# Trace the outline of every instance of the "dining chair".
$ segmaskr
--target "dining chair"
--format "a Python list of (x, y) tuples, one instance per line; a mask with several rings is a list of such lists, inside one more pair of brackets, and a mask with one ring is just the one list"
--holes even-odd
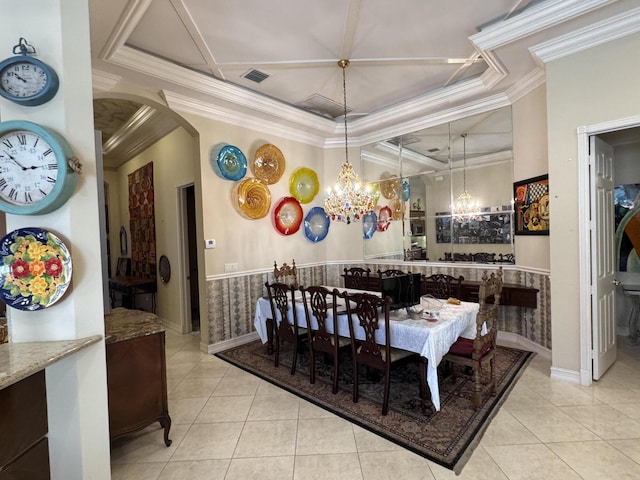
[[(497, 273), (492, 273), (488, 277), (486, 270), (482, 277), (479, 292), (479, 309), (476, 319), (475, 337), (471, 339), (459, 337), (442, 360), (455, 364), (464, 366), (473, 373), (473, 390), (472, 403), (476, 409), (480, 407), (483, 401), (483, 394), (488, 393), (495, 396), (496, 388), (494, 361), (496, 350), (497, 326), (500, 298), (503, 286), (503, 275), (501, 266)], [(483, 368), (488, 362), (489, 368), (489, 377), (484, 383), (481, 375)], [(488, 298), (493, 297), (493, 304), (487, 303)], [(452, 369), (454, 376), (456, 371)]]
[(437, 298), (446, 299), (450, 297), (454, 297), (460, 299), (462, 294), (462, 283), (465, 277), (461, 276), (456, 277), (446, 274), (433, 274), (429, 276), (423, 276), (423, 284), (425, 287), (425, 294), (430, 294)]
[(401, 276), (407, 274), (401, 270), (397, 269), (388, 269), (383, 271), (379, 270), (377, 271), (378, 275), (380, 278), (394, 276)]
[(297, 268), (295, 264), (295, 260), (293, 260), (291, 267), (285, 262), (279, 268), (276, 263), (278, 262), (274, 261), (274, 282), (278, 283), (282, 283), (298, 288)]
[(332, 379), (332, 393), (336, 395), (338, 388), (339, 352), (351, 346), (350, 338), (339, 336), (337, 323), (338, 313), (337, 289), (331, 291), (321, 286), (311, 286), (306, 288), (300, 287), (302, 295), (308, 332), (308, 340), (310, 360), (309, 368), (310, 372), (310, 383), (315, 385), (316, 371), (316, 354), (322, 353), (332, 357), (333, 364)]
[[(271, 308), (273, 322), (275, 351), (274, 352), (274, 366), (279, 367), (280, 351), (281, 342), (288, 342), (293, 344), (291, 374), (295, 374), (297, 359), (297, 353), (308, 334), (307, 329), (299, 326), (297, 318), (297, 314), (295, 306), (295, 297), (296, 287), (282, 283), (275, 283), (269, 284), (268, 281), (265, 285), (267, 289)], [(291, 317), (289, 322), (289, 314)]]
[[(357, 404), (359, 397), (359, 364), (384, 372), (384, 387), (382, 411), (382, 415), (387, 415), (389, 403), (389, 394), (391, 375), (391, 369), (393, 365), (413, 359), (418, 360), (419, 366), (419, 381), (420, 397), (424, 403), (427, 398), (426, 368), (419, 356), (415, 353), (400, 349), (391, 347), (389, 316), (391, 300), (388, 296), (383, 298), (375, 294), (361, 293), (351, 294), (347, 292), (338, 293), (337, 298), (344, 298), (349, 322), (353, 368), (353, 402)], [(358, 326), (364, 330), (364, 340), (358, 340), (356, 333)], [(381, 341), (376, 341), (376, 333), (380, 329), (385, 330)]]
[(361, 289), (366, 290), (370, 285), (370, 274), (371, 270), (369, 268), (365, 269), (361, 267), (353, 267), (349, 268), (344, 268), (344, 282), (345, 288)]

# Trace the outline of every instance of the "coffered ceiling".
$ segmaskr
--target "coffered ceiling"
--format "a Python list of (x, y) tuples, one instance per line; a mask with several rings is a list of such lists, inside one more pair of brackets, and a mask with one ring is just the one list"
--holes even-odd
[[(342, 140), (343, 78), (337, 60), (350, 59), (346, 77), (350, 141), (362, 144), (436, 124), (462, 112), (473, 114), (508, 104), (544, 82), (544, 62), (637, 31), (639, 0), (395, 0), (145, 0), (90, 0), (91, 38), (96, 98), (126, 84), (141, 85), (158, 93), (160, 99), (174, 111), (196, 113), (272, 133), (285, 133), (297, 140), (323, 146), (338, 145)], [(106, 102), (96, 101), (96, 125), (105, 127), (105, 142), (111, 141), (111, 150), (104, 157), (115, 164), (135, 150), (117, 145), (135, 142), (135, 136), (123, 132), (136, 126), (147, 140), (178, 126), (140, 105), (111, 98)], [(156, 123), (151, 135), (143, 133), (149, 123)]]

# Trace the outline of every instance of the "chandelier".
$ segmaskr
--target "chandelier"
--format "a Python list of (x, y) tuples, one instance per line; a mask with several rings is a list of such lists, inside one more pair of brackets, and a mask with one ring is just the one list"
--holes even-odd
[(334, 186), (328, 189), (324, 204), (324, 208), (326, 215), (335, 221), (341, 221), (348, 224), (360, 220), (363, 216), (371, 211), (373, 207), (372, 196), (368, 189), (361, 184), (358, 176), (349, 161), (348, 154), (347, 111), (346, 84), (346, 78), (345, 69), (350, 64), (349, 60), (340, 60), (337, 65), (342, 69), (344, 101), (344, 115), (345, 161), (342, 165)]
[(463, 139), (463, 190), (452, 206), (452, 215), (454, 219), (461, 221), (474, 219), (480, 209), (477, 203), (467, 191), (466, 186), (466, 140), (467, 134), (465, 133), (460, 135)]

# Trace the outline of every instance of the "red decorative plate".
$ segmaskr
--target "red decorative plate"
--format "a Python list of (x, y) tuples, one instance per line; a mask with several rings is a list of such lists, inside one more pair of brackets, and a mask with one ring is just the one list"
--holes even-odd
[(380, 210), (377, 216), (378, 217), (377, 226), (377, 231), (382, 232), (386, 231), (389, 227), (390, 223), (392, 219), (393, 212), (388, 206), (380, 207)]
[(293, 197), (283, 197), (274, 208), (274, 224), (276, 229), (283, 235), (290, 235), (298, 231), (301, 225), (303, 218), (303, 211), (299, 201)]

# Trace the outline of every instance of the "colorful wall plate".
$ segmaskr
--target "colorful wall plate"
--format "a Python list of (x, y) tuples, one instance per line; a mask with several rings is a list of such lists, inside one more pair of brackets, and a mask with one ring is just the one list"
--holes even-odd
[(23, 311), (34, 311), (49, 307), (58, 301), (65, 293), (71, 280), (72, 270), (71, 257), (67, 248), (57, 236), (46, 230), (34, 227), (14, 230), (0, 240), (0, 256), (2, 260), (0, 267), (0, 299), (9, 306)]
[(253, 166), (255, 177), (263, 181), (267, 185), (276, 183), (281, 177), (285, 169), (285, 160), (283, 154), (275, 145), (269, 144), (265, 144), (258, 148), (255, 154)]
[(403, 180), (402, 183), (402, 200), (406, 202), (408, 202), (410, 198), (410, 191), (411, 191), (409, 182), (407, 180)]
[(402, 220), (404, 216), (404, 210), (405, 210), (403, 202), (398, 198), (389, 201), (389, 207), (392, 212), (392, 220)]
[(246, 175), (247, 167), (247, 161), (245, 156), (239, 148), (235, 146), (222, 143), (220, 143), (212, 146), (209, 153), (211, 166), (216, 174), (220, 177), (227, 180), (236, 181), (242, 179)]
[(389, 227), (393, 214), (391, 209), (387, 206), (380, 207), (377, 220), (377, 231), (382, 232), (386, 231)]
[(379, 183), (376, 182), (374, 183), (369, 184), (369, 190), (372, 196), (372, 204), (374, 207), (377, 206), (380, 196), (380, 188)]
[(265, 217), (268, 213), (271, 205), (271, 195), (268, 186), (259, 180), (252, 178), (248, 178), (239, 182), (235, 189), (235, 197), (240, 213), (247, 218), (252, 219), (257, 219)]
[(305, 204), (311, 202), (319, 191), (319, 184), (318, 177), (315, 171), (306, 167), (301, 167), (294, 171), (290, 178), (290, 183), (289, 188), (291, 195), (300, 201), (300, 203)]
[(397, 198), (400, 185), (400, 179), (395, 175), (390, 175), (385, 179), (381, 179), (379, 183), (382, 194), (386, 199), (392, 199)]
[(376, 212), (372, 211), (363, 216), (362, 220), (363, 230), (363, 238), (368, 239), (372, 238), (377, 229), (377, 221), (378, 223)]
[(275, 228), (283, 235), (290, 235), (298, 231), (301, 225), (303, 216), (302, 208), (298, 200), (293, 197), (283, 197), (274, 208), (273, 216)]
[(315, 243), (322, 241), (327, 236), (330, 225), (330, 220), (325, 211), (322, 207), (315, 206), (309, 211), (305, 217), (304, 224), (304, 232), (307, 239)]

